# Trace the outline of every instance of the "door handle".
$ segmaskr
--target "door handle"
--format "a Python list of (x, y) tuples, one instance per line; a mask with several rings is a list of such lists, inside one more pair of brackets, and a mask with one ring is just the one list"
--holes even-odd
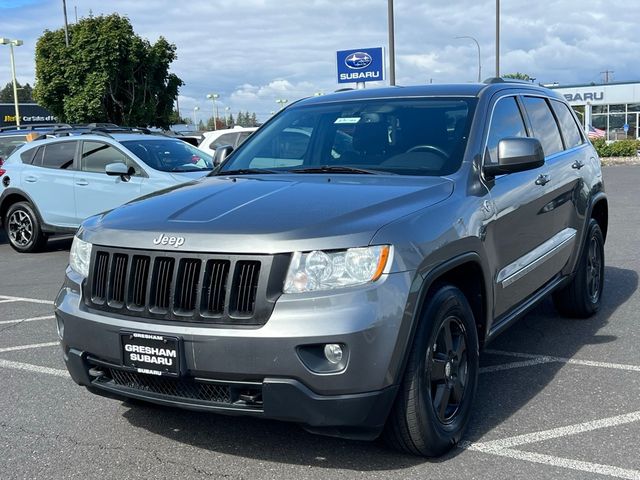
[(86, 186), (90, 183), (86, 180), (84, 179), (80, 179), (75, 181), (76, 185), (82, 186)]
[(536, 179), (535, 184), (538, 185), (543, 186), (550, 182), (550, 176), (545, 174), (542, 174)]
[(37, 177), (30, 175), (28, 176), (26, 176), (24, 180), (27, 182), (31, 183), (35, 183), (38, 179)]
[(572, 168), (575, 169), (581, 169), (585, 165), (583, 161), (579, 160), (577, 160), (572, 164)]

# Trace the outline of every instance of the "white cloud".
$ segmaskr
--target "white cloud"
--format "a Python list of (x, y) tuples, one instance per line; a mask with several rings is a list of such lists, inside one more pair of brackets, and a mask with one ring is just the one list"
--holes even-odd
[[(80, 16), (117, 12), (129, 17), (137, 33), (154, 41), (161, 35), (177, 45), (178, 58), (171, 69), (186, 82), (180, 97), (180, 108), (191, 109), (198, 104), (202, 112), (211, 111), (211, 104), (205, 97), (207, 93), (219, 93), (219, 108), (229, 106), (234, 113), (240, 110), (256, 111), (263, 120), (277, 107), (276, 98), (286, 98), (290, 101), (321, 91), (328, 92), (338, 88), (335, 78), (335, 50), (359, 47), (387, 46), (387, 2), (382, 0), (193, 0), (186, 2), (159, 0), (148, 2), (125, 0), (67, 0), (70, 21), (76, 5)], [(501, 72), (525, 72), (543, 82), (552, 81), (571, 83), (598, 81), (602, 70), (615, 70), (614, 80), (636, 80), (639, 76), (636, 66), (640, 41), (637, 37), (637, 23), (640, 18), (640, 1), (625, 2), (622, 8), (607, 0), (557, 0), (553, 3), (511, 0), (502, 3)], [(491, 76), (494, 70), (495, 0), (458, 0), (454, 2), (395, 0), (396, 47), (398, 83), (470, 81), (477, 77), (477, 50), (471, 40), (455, 40), (456, 36), (471, 35), (480, 42), (483, 77)], [(26, 45), (16, 49), (16, 65), (20, 82), (33, 82), (35, 42), (44, 29), (56, 29), (62, 26), (61, 2), (49, 0), (0, 0), (3, 36), (23, 39)], [(10, 77), (7, 49), (0, 48), (0, 84), (6, 83)]]

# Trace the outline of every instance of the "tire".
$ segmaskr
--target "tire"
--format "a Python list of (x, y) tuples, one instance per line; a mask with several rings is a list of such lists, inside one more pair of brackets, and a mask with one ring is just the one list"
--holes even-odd
[(6, 235), (10, 244), (13, 249), (21, 253), (28, 253), (40, 251), (45, 247), (48, 238), (41, 228), (41, 224), (32, 205), (27, 202), (19, 202), (10, 206), (4, 218), (4, 223)]
[(437, 287), (429, 296), (423, 310), (400, 388), (383, 433), (384, 438), (391, 447), (407, 453), (428, 457), (436, 457), (445, 453), (459, 442), (464, 433), (471, 415), (477, 384), (479, 350), (477, 331), (472, 311), (466, 298), (460, 290), (450, 285)]
[(572, 281), (567, 286), (553, 294), (554, 303), (558, 311), (564, 316), (574, 318), (587, 318), (599, 311), (604, 285), (604, 268), (605, 264), (604, 251), (604, 239), (599, 224), (592, 218), (589, 222), (584, 247)]

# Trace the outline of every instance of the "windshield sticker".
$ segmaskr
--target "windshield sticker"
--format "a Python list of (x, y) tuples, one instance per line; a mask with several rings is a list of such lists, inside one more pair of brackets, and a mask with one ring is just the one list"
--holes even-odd
[(337, 118), (334, 123), (335, 124), (354, 124), (359, 122), (360, 121), (360, 117), (340, 117), (342, 118)]

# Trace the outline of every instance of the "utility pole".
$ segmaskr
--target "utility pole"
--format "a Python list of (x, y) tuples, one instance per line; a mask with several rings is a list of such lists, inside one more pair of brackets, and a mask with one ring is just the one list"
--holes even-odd
[(389, 47), (389, 83), (392, 87), (396, 84), (395, 67), (395, 51), (394, 28), (394, 15), (393, 0), (388, 0), (388, 31), (389, 41), (388, 39)]
[(64, 21), (65, 42), (67, 49), (69, 46), (68, 23), (67, 17), (66, 0), (62, 0), (63, 5)]
[(604, 82), (605, 84), (609, 83), (610, 78), (610, 74), (613, 74), (614, 72), (615, 71), (606, 70), (602, 72), (599, 73), (603, 74), (604, 78)]
[(500, 77), (500, 0), (496, 0), (496, 46), (495, 51), (496, 49), (495, 66), (495, 77)]

